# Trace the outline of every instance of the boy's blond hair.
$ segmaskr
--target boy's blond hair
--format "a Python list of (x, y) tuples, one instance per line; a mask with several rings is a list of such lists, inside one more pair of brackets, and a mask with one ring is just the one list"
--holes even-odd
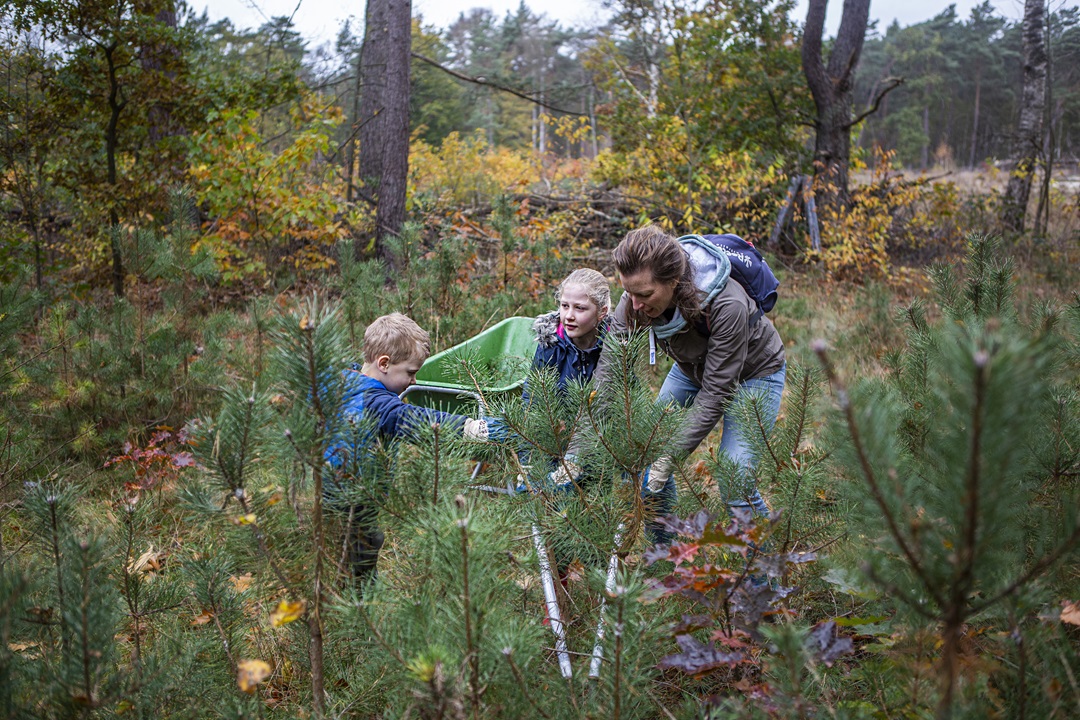
[(366, 329), (364, 334), (363, 355), (365, 363), (375, 363), (380, 356), (389, 356), (391, 363), (399, 363), (414, 360), (423, 361), (430, 353), (430, 339), (428, 333), (410, 318), (400, 313), (393, 313), (376, 318)]

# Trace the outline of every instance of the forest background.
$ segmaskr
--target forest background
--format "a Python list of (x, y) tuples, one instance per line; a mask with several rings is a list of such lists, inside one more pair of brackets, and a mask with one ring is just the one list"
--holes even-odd
[[(1080, 8), (1027, 1), (1022, 21), (1005, 20), (987, 2), (960, 18), (952, 7), (917, 25), (867, 28), (868, 1), (847, 1), (836, 38), (823, 38), (824, 1), (795, 18), (791, 2), (613, 1), (604, 26), (569, 29), (523, 5), (502, 17), (477, 9), (442, 29), (427, 25), (399, 0), (370, 0), (362, 29), (344, 24), (333, 46), (310, 50), (285, 16), (248, 31), (163, 0), (14, 0), (1, 8), (0, 191), (0, 714), (9, 717), (750, 717), (1074, 716), (1080, 710), (1077, 555), (1080, 418), (1077, 414)], [(774, 318), (788, 349), (791, 376), (780, 424), (759, 436), (757, 481), (779, 514), (770, 520), (730, 519), (721, 497), (747, 480), (708, 445), (680, 470), (679, 543), (652, 549), (640, 531), (641, 503), (628, 491), (680, 418), (652, 405), (661, 372), (624, 357), (616, 383), (628, 413), (604, 417), (585, 390), (559, 402), (545, 376), (533, 375), (534, 404), (492, 397), (491, 405), (533, 449), (561, 458), (568, 428), (591, 420), (597, 483), (573, 498), (489, 498), (471, 490), (471, 456), (488, 460), (481, 482), (497, 486), (517, 476), (514, 446), (471, 447), (434, 431), (415, 447), (388, 445), (369, 458), (390, 540), (379, 583), (362, 597), (341, 582), (340, 517), (324, 513), (321, 460), (342, 398), (333, 377), (359, 354), (364, 325), (383, 312), (405, 311), (430, 331), (437, 352), (510, 317), (549, 310), (554, 283), (583, 264), (611, 274), (610, 250), (627, 230), (650, 220), (680, 232), (735, 232), (761, 246), (784, 283)], [(574, 679), (564, 681), (543, 615), (532, 526), (561, 561)], [(585, 679), (599, 625), (607, 634), (597, 680)], [(461, 379), (480, 385), (498, 371), (467, 362)], [(605, 573), (613, 545), (623, 561), (611, 584)]]

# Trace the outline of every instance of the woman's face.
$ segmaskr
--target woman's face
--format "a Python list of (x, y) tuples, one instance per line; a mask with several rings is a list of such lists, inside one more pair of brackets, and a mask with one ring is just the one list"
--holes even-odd
[(578, 284), (571, 284), (563, 287), (559, 303), (559, 318), (565, 333), (577, 346), (588, 349), (595, 343), (599, 324), (605, 313), (590, 299), (585, 288)]
[(632, 304), (633, 310), (644, 314), (651, 319), (656, 318), (674, 306), (674, 293), (678, 281), (674, 280), (666, 283), (657, 281), (649, 269), (644, 269), (635, 273), (621, 276), (621, 283)]

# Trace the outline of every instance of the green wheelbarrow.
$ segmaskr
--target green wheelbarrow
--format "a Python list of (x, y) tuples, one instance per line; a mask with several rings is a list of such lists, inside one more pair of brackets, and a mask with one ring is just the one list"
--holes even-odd
[[(494, 397), (521, 393), (537, 346), (532, 329), (533, 317), (510, 317), (466, 341), (434, 355), (425, 362), (416, 377), (416, 383), (405, 390), (400, 397), (416, 405), (473, 417), (486, 413), (485, 403)], [(555, 639), (556, 650), (562, 675), (569, 679), (571, 675), (570, 655), (567, 648), (566, 633), (556, 595), (553, 575), (546, 548), (538, 527), (534, 524), (531, 529), (540, 567), (541, 582), (545, 599), (544, 605)], [(488, 492), (515, 494), (513, 484), (504, 489), (475, 484), (472, 489)], [(472, 475), (475, 480), (482, 466), (479, 462)], [(468, 368), (472, 368), (478, 376), (470, 376)]]
[[(412, 404), (462, 415), (477, 416), (484, 401), (493, 397), (521, 393), (537, 346), (532, 330), (533, 317), (510, 317), (464, 342), (429, 357), (416, 375), (416, 383), (405, 390), (400, 397)], [(477, 377), (470, 376), (468, 369), (475, 370)]]

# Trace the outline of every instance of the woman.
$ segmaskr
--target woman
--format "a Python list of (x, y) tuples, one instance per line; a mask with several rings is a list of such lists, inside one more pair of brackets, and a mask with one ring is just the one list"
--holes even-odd
[[(750, 467), (754, 461), (746, 433), (736, 418), (725, 411), (738, 393), (760, 393), (766, 400), (766, 419), (770, 429), (778, 414), (786, 373), (784, 345), (770, 320), (757, 312), (757, 305), (738, 282), (729, 280), (730, 262), (725, 252), (697, 235), (676, 240), (656, 225), (650, 225), (630, 232), (612, 253), (625, 292), (612, 315), (610, 332), (622, 334), (638, 329), (649, 329), (651, 354), (657, 346), (676, 361), (660, 389), (658, 401), (692, 408), (681, 434), (674, 439), (674, 456), (682, 458), (694, 451), (720, 421), (724, 423), (720, 449), (741, 465)], [(664, 455), (646, 470), (642, 490), (647, 503), (658, 514), (668, 512), (675, 503), (674, 460)], [(743, 498), (730, 498), (729, 505), (768, 514), (768, 508), (757, 489), (752, 487)], [(668, 541), (671, 536), (650, 523), (650, 534), (656, 541)], [(606, 369), (602, 361), (595, 377), (600, 384)]]
[(602, 347), (604, 322), (610, 309), (610, 290), (606, 277), (593, 269), (577, 269), (562, 281), (555, 295), (559, 309), (537, 317), (533, 325), (538, 345), (533, 362), (534, 368), (551, 367), (557, 372), (559, 392), (564, 393), (569, 382), (585, 383), (591, 380), (598, 363)]

